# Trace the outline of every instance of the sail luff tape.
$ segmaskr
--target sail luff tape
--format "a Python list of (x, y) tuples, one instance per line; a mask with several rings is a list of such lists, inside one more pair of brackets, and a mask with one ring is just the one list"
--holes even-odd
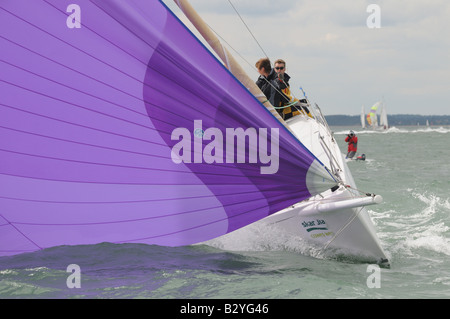
[(227, 52), (226, 48), (223, 45), (220, 41), (219, 39), (219, 43), (222, 48), (224, 57), (225, 57), (225, 64), (230, 71), (230, 69), (231, 67)]

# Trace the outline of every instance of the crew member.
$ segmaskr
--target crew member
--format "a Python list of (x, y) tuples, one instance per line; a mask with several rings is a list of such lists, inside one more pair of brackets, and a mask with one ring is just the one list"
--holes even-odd
[(275, 61), (274, 66), (275, 71), (277, 74), (275, 81), (276, 85), (281, 91), (281, 99), (279, 105), (275, 105), (281, 107), (282, 107), (283, 118), (288, 119), (292, 117), (300, 114), (301, 112), (311, 117), (312, 116), (307, 106), (307, 100), (300, 101), (292, 96), (289, 83), (290, 77), (286, 72), (286, 63), (283, 59), (279, 59)]
[(256, 83), (257, 85), (261, 90), (267, 98), (269, 101), (272, 95), (272, 93), (273, 89), (271, 85), (271, 81), (275, 80), (276, 75), (275, 71), (272, 69), (270, 60), (267, 58), (261, 58), (256, 62), (255, 66), (257, 69), (260, 75), (257, 80)]
[[(270, 60), (267, 58), (263, 58), (258, 60), (255, 65), (260, 75), (257, 80), (256, 83), (271, 104), (276, 107), (280, 106), (282, 98), (284, 98), (282, 91), (287, 86), (280, 81), (274, 69), (272, 69)], [(283, 111), (281, 108), (276, 108), (277, 112), (284, 118)]]

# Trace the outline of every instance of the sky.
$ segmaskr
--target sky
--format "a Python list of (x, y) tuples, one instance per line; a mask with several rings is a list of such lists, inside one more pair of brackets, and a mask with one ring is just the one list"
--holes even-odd
[[(383, 98), (389, 114), (450, 115), (450, 1), (446, 0), (274, 0), (190, 0), (191, 4), (207, 23), (231, 46), (230, 50), (248, 74), (256, 80), (259, 75), (254, 66), (256, 61), (267, 54), (271, 61), (281, 58), (287, 62), (287, 72), (291, 77), (291, 89), (296, 97), (303, 97), (300, 87), (304, 89), (310, 101), (319, 105), (325, 115), (344, 114), (359, 115), (363, 106), (367, 113), (372, 105)], [(162, 0), (202, 41), (198, 33), (177, 7), (173, 0)], [(379, 5), (379, 28), (369, 28), (366, 20), (373, 21), (374, 10), (367, 11), (370, 4)], [(261, 46), (260, 48), (229, 2), (233, 4)], [(237, 51), (244, 59), (233, 51)]]

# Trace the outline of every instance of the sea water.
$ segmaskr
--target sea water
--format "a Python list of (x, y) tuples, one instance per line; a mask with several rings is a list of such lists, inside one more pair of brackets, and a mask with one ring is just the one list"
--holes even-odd
[[(378, 268), (378, 285), (371, 285), (374, 266), (354, 260), (321, 256), (314, 249), (263, 228), (251, 227), (245, 232), (222, 239), (213, 240), (203, 245), (172, 248), (140, 244), (106, 244), (56, 247), (36, 252), (0, 258), (0, 298), (118, 298), (209, 299), (213, 298), (236, 299), (371, 298), (450, 298), (450, 127), (399, 127), (380, 132), (348, 127), (332, 127), (343, 154), (347, 152), (345, 138), (349, 129), (353, 129), (359, 138), (358, 154), (366, 154), (366, 161), (351, 161), (347, 163), (360, 190), (382, 195), (384, 203), (369, 207), (368, 211), (390, 261), (390, 268)], [(72, 272), (70, 265), (78, 265), (78, 273)]]

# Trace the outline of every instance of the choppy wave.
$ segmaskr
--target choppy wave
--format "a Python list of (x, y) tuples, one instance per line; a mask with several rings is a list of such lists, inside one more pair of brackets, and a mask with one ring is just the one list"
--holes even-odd
[[(380, 134), (403, 133), (408, 133), (406, 134), (415, 133), (438, 133), (445, 134), (450, 133), (450, 127), (423, 127), (425, 128), (420, 127), (414, 128), (416, 127), (405, 127), (399, 128), (395, 127), (391, 127), (386, 130), (374, 130), (368, 129), (352, 130), (357, 134)], [(334, 132), (335, 135), (347, 135), (349, 131), (348, 129)]]
[[(379, 212), (369, 211), (374, 217), (375, 225), (379, 226), (385, 231), (380, 234), (380, 238), (384, 241), (386, 246), (391, 248), (391, 253), (409, 254), (411, 256), (420, 257), (434, 253), (442, 255), (450, 256), (450, 205), (449, 198), (442, 198), (433, 194), (419, 193), (409, 189), (410, 197), (408, 207), (416, 207), (417, 212), (413, 213), (408, 211), (402, 212), (391, 210), (383, 212)], [(390, 246), (389, 242), (395, 244)]]
[(450, 222), (449, 218), (450, 214), (450, 206), (449, 199), (444, 199), (431, 194), (425, 194), (413, 193), (412, 196), (426, 205), (418, 214), (414, 214), (409, 217), (419, 225), (411, 231), (405, 240), (405, 244), (413, 248), (430, 250), (450, 256)]

